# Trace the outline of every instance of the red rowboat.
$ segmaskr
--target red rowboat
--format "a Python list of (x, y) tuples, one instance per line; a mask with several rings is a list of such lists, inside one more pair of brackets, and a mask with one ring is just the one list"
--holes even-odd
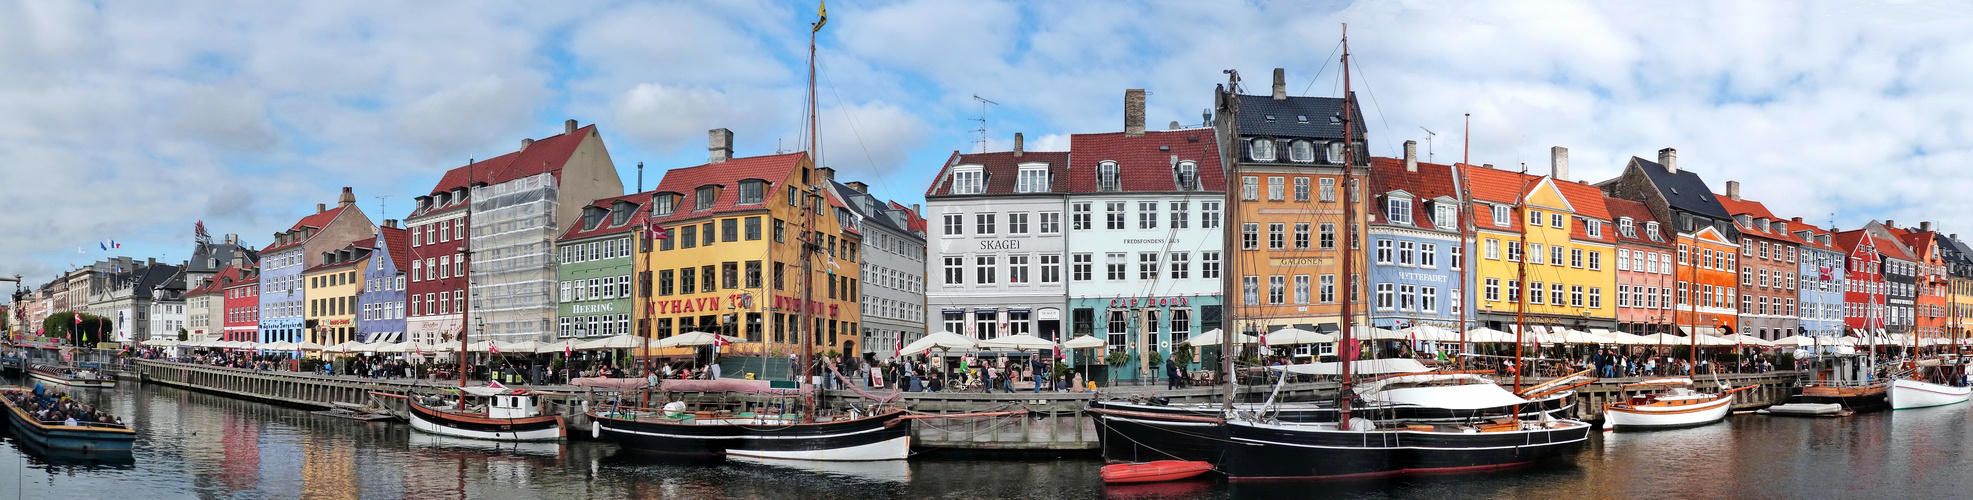
[(1101, 468), (1101, 477), (1105, 483), (1136, 483), (1170, 481), (1193, 477), (1213, 469), (1209, 462), (1192, 461), (1164, 460), (1142, 463), (1111, 464)]

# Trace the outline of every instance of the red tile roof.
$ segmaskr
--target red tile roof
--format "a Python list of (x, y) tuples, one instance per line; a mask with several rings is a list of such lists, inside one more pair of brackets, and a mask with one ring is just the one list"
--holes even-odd
[(907, 213), (909, 222), (908, 229), (921, 232), (927, 231), (926, 220), (917, 211), (895, 201), (888, 202), (893, 209), (903, 210)]
[[(660, 223), (691, 219), (738, 209), (750, 210), (774, 203), (787, 203), (785, 185), (795, 174), (794, 170), (808, 161), (805, 152), (738, 158), (722, 162), (669, 170), (652, 193), (671, 192), (680, 194), (672, 215), (651, 218), (649, 222)], [(739, 183), (746, 179), (760, 179), (765, 181), (762, 204), (738, 205)], [(697, 188), (708, 185), (723, 186), (712, 207), (706, 210), (697, 210)], [(829, 194), (830, 206), (847, 207), (839, 200)]]
[(1093, 134), (1075, 134), (1071, 136), (1071, 154), (1067, 192), (1076, 193), (1094, 193), (1099, 191), (1098, 166), (1107, 160), (1118, 164), (1122, 192), (1179, 192), (1172, 158), (1196, 163), (1201, 192), (1225, 192), (1225, 182), (1213, 129), (1198, 128), (1164, 131), (1148, 131), (1138, 137), (1130, 137), (1121, 132)]
[(238, 281), (241, 277), (241, 269), (228, 265), (200, 284), (184, 294), (188, 296), (207, 293), (218, 293), (231, 284), (223, 284), (227, 279)]
[[(1416, 172), (1406, 171), (1404, 160), (1396, 158), (1373, 157), (1370, 164), (1369, 183), (1369, 192), (1378, 199), (1391, 192), (1401, 190), (1412, 195), (1412, 222), (1410, 226), (1430, 230), (1446, 230), (1455, 231), (1460, 228), (1438, 228), (1433, 223), (1425, 202), (1440, 197), (1446, 197), (1457, 200), (1461, 195), (1456, 191), (1453, 167), (1446, 165), (1418, 162)], [(1390, 224), (1384, 217), (1389, 206), (1387, 201), (1380, 201), (1371, 210), (1370, 218), (1373, 223)]]
[[(321, 229), (333, 221), (346, 207), (338, 206), (316, 214), (305, 216), (292, 226), (288, 231), (296, 231), (306, 227)], [(286, 244), (274, 245), (260, 250), (262, 253), (289, 248), (306, 243), (312, 236), (311, 237), (293, 240)]]
[(1886, 256), (1911, 261), (1918, 261), (1907, 250), (1902, 243), (1895, 240), (1872, 236), (1878, 251)]
[(1730, 215), (1746, 215), (1757, 218), (1780, 219), (1775, 216), (1760, 202), (1745, 199), (1735, 200), (1725, 195), (1715, 194), (1714, 196)]
[[(650, 213), (646, 206), (657, 191), (644, 192), (596, 200), (589, 205), (609, 210), (617, 199), (632, 203), (631, 216), (624, 224), (612, 224), (615, 218), (611, 215), (605, 215), (604, 219), (594, 230), (585, 230), (584, 220), (579, 217), (573, 225), (556, 241), (566, 241), (600, 235), (634, 231), (646, 224)], [(573, 208), (580, 211), (580, 206)], [(738, 191), (728, 191), (733, 194)]]
[(1671, 236), (1665, 232), (1666, 227), (1661, 224), (1659, 228), (1659, 238), (1656, 242), (1651, 239), (1647, 223), (1656, 221), (1648, 207), (1642, 203), (1613, 197), (1605, 197), (1603, 201), (1606, 209), (1613, 217), (1613, 224), (1619, 224), (1614, 220), (1628, 217), (1633, 220), (1635, 237), (1627, 238), (1622, 236), (1620, 227), (1613, 227), (1610, 233), (1614, 233), (1620, 243), (1669, 247), (1673, 245)]
[[(543, 173), (552, 173), (558, 181), (562, 169), (584, 139), (595, 133), (595, 124), (577, 128), (575, 132), (547, 137), (534, 141), (523, 149), (451, 169), (444, 174), (429, 193), (435, 193), (466, 187), (469, 173), (474, 181), (490, 184), (496, 184)], [(464, 205), (454, 199), (454, 203), (421, 211), (414, 209), (412, 216), (444, 211)]]
[[(1458, 165), (1465, 176), (1471, 198), (1476, 201), (1512, 206), (1518, 204), (1523, 196), (1537, 188), (1548, 177), (1470, 165)], [(1577, 182), (1559, 181), (1554, 183), (1558, 191), (1574, 210), (1576, 216), (1608, 222), (1615, 221), (1606, 205), (1602, 201), (1605, 197), (1597, 187)], [(1484, 204), (1476, 204), (1473, 215), (1477, 220), (1488, 220), (1492, 217), (1491, 206)], [(1501, 228), (1487, 224), (1481, 225), (1490, 229), (1519, 231), (1515, 228)], [(1611, 240), (1606, 233), (1603, 240)], [(1576, 231), (1580, 238), (1582, 232)]]
[(409, 249), (408, 242), (408, 230), (404, 228), (381, 227), (377, 229), (383, 237), (386, 248), (392, 262), (400, 271), (408, 272)]
[(1066, 152), (1046, 152), (1028, 151), (1017, 157), (1011, 152), (998, 152), (974, 154), (962, 154), (955, 152), (938, 173), (925, 195), (932, 196), (950, 195), (951, 173), (954, 167), (962, 165), (981, 166), (986, 176), (985, 194), (1028, 194), (1030, 193), (1015, 193), (1020, 163), (1043, 163), (1047, 165), (1051, 176), (1050, 193), (1067, 193), (1069, 181), (1069, 164), (1070, 154)]

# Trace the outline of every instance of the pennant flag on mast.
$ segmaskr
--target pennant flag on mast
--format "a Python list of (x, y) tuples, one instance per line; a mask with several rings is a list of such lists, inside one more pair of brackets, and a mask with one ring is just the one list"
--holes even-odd
[(825, 25), (827, 20), (826, 9), (826, 1), (818, 1), (818, 19), (813, 28), (813, 32), (818, 32)]

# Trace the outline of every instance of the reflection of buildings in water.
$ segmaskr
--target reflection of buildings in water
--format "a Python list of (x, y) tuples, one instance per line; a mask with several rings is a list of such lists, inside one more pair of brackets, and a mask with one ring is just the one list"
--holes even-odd
[(355, 471), (354, 455), (351, 451), (354, 445), (346, 439), (319, 437), (313, 434), (304, 434), (301, 440), (303, 461), (302, 471), (303, 497), (322, 498), (358, 498), (361, 492)]
[[(216, 434), (202, 434), (188, 438), (195, 441), (217, 439), (222, 443), (221, 459), (219, 479), (226, 489), (233, 491), (243, 491), (256, 486), (260, 461), (259, 442), (259, 422), (255, 419), (231, 413), (222, 413), (221, 418), (223, 430)], [(200, 436), (215, 436), (204, 438)]]

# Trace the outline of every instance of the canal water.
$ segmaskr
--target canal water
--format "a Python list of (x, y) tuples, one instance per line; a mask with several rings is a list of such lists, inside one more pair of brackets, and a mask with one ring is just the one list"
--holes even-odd
[(676, 463), (618, 451), (613, 445), (582, 440), (563, 445), (503, 446), (441, 441), (398, 424), (363, 423), (177, 389), (132, 384), (115, 390), (83, 393), (79, 397), (134, 422), (140, 433), (133, 461), (105, 464), (75, 457), (50, 457), (25, 449), (9, 434), (0, 445), (0, 498), (62, 499), (241, 498), (640, 498), (663, 499), (724, 498), (1306, 498), (1853, 498), (1964, 497), (1973, 481), (1973, 461), (1967, 453), (1969, 421), (1973, 419), (1966, 406), (1872, 414), (1844, 419), (1790, 419), (1751, 415), (1733, 416), (1727, 423), (1687, 430), (1597, 435), (1575, 456), (1519, 471), (1358, 483), (1230, 483), (1213, 480), (1108, 488), (1097, 478), (1100, 461), (1089, 457), (993, 457), (934, 450), (900, 463), (797, 467), (746, 463)]

